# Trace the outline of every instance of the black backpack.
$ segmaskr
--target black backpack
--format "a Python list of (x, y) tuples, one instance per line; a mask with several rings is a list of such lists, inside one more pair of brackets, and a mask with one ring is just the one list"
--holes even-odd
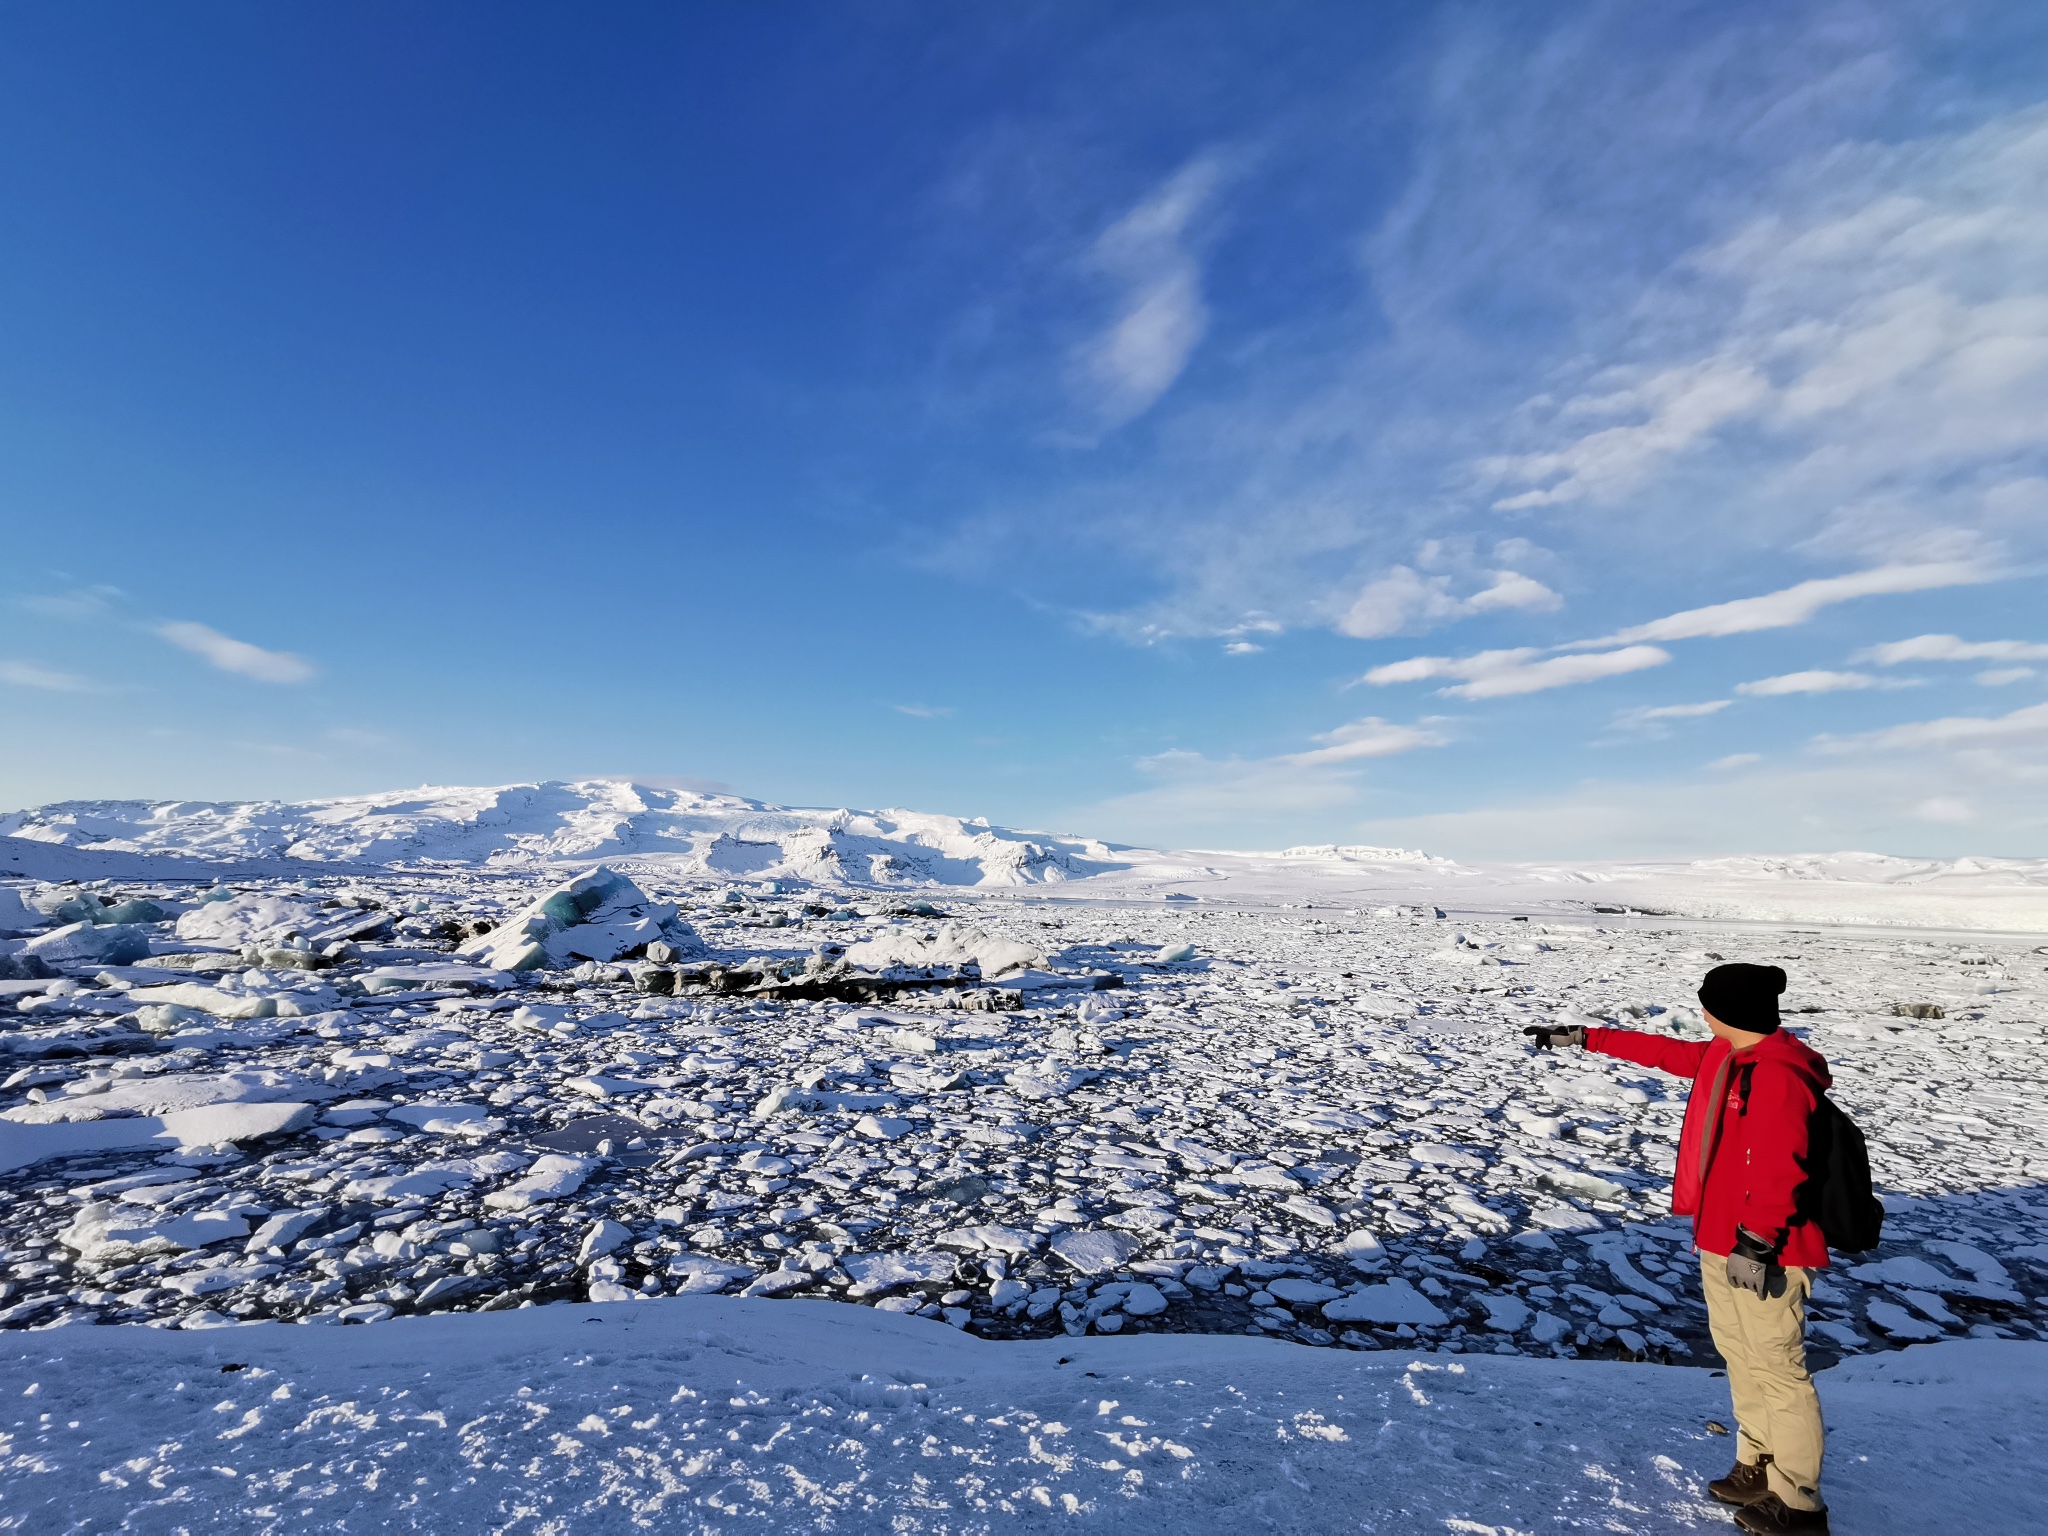
[(1850, 1118), (1824, 1092), (1817, 1095), (1816, 1109), (1809, 1123), (1808, 1178), (1799, 1195), (1799, 1213), (1818, 1225), (1830, 1249), (1858, 1254), (1878, 1246), (1885, 1209), (1874, 1194), (1865, 1136)]

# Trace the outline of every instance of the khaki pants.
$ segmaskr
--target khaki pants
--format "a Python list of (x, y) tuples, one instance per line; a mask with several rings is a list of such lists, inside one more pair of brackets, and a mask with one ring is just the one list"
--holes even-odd
[(1815, 1511), (1823, 1507), (1819, 1489), (1825, 1434), (1817, 1394), (1804, 1360), (1804, 1307), (1812, 1285), (1812, 1270), (1792, 1266), (1775, 1273), (1769, 1294), (1761, 1297), (1728, 1282), (1725, 1256), (1701, 1252), (1702, 1278), (1713, 1341), (1726, 1364), (1733, 1409), (1738, 1425), (1738, 1460), (1751, 1465), (1767, 1454), (1773, 1458), (1768, 1470), (1769, 1486), (1789, 1508)]

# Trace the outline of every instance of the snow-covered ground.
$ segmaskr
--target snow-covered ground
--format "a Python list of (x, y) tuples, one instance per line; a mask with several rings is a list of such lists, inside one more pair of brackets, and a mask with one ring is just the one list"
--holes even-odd
[[(2016, 1529), (2045, 1467), (2012, 1395), (2035, 1390), (2048, 1284), (2042, 871), (2016, 862), (1726, 861), (1718, 880), (1764, 892), (1733, 921), (1604, 913), (1709, 874), (1546, 881), (1385, 850), (1166, 856), (928, 817), (787, 811), (602, 783), (382, 796), (310, 807), (54, 807), (6, 818), (0, 979), (0, 1314), (22, 1383), (0, 1508), (21, 1529), (307, 1528), (352, 1519), (436, 1529), (625, 1529), (655, 1501), (676, 1528), (968, 1529), (1079, 1510), (1126, 1529), (1669, 1529), (1711, 1520), (1698, 1489), (1728, 1458), (1702, 1421), (1724, 1417), (1685, 1230), (1663, 1203), (1685, 1085), (1607, 1059), (1530, 1052), (1519, 1028), (1565, 1016), (1696, 1034), (1696, 979), (1721, 957), (1784, 964), (1797, 1028), (1831, 1061), (1839, 1100), (1866, 1129), (1890, 1212), (1883, 1248), (1835, 1269), (1816, 1294), (1812, 1342), (1829, 1375), (1834, 1497), (1844, 1510), (1980, 1507), (1974, 1530)], [(123, 861), (96, 889), (48, 884), (41, 857)], [(601, 859), (637, 880), (565, 881)], [(1757, 919), (1797, 895), (1800, 926)]]
[[(33, 1533), (390, 1531), (465, 1532), (707, 1531), (977, 1532), (1078, 1528), (1125, 1533), (1671, 1531), (1732, 1528), (1703, 1488), (1729, 1461), (1724, 1384), (1704, 1370), (1422, 1353), (1306, 1350), (1263, 1340), (1178, 1336), (989, 1345), (936, 1324), (831, 1303), (690, 1299), (398, 1321), (375, 1328), (258, 1327), (197, 1333), (98, 1329), (8, 1336), (0, 1522)], [(1824, 1374), (1835, 1528), (1846, 1533), (1954, 1530), (1997, 1536), (2041, 1529), (2048, 1344), (1960, 1341), (1851, 1362)]]

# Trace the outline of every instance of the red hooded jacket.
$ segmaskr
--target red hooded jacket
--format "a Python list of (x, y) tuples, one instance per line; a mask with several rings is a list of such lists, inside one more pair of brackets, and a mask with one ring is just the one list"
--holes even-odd
[(1719, 1037), (1705, 1044), (1621, 1029), (1588, 1028), (1586, 1049), (1694, 1079), (1682, 1128), (1672, 1196), (1673, 1213), (1692, 1216), (1697, 1247), (1723, 1256), (1733, 1249), (1738, 1225), (1779, 1246), (1779, 1262), (1789, 1266), (1826, 1267), (1827, 1245), (1818, 1225), (1798, 1212), (1799, 1192), (1807, 1180), (1809, 1126), (1820, 1094), (1831, 1082), (1824, 1059), (1794, 1037), (1778, 1031), (1738, 1053)]

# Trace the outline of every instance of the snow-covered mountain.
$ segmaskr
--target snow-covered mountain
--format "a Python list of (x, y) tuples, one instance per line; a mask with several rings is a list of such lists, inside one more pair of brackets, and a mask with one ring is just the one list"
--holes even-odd
[(132, 879), (175, 874), (281, 875), (309, 864), (397, 869), (449, 864), (509, 874), (602, 863), (677, 877), (793, 881), (828, 887), (1059, 888), (1107, 900), (1201, 900), (1358, 908), (1414, 903), (1471, 911), (1549, 913), (1630, 910), (1701, 918), (2048, 931), (2048, 859), (1915, 859), (1872, 853), (1737, 856), (1697, 860), (1459, 861), (1396, 848), (1325, 844), (1267, 852), (1140, 849), (1078, 835), (1009, 829), (982, 820), (898, 809), (795, 808), (608, 778), (488, 787), (435, 787), (295, 802), (71, 801), (0, 815), (0, 873), (47, 879)]
[(949, 816), (898, 810), (800, 809), (605, 779), (488, 787), (435, 787), (297, 802), (68, 801), (0, 816), (0, 836), (108, 853), (179, 855), (217, 861), (272, 859), (387, 866), (451, 863), (506, 870), (603, 861), (653, 860), (706, 875), (739, 878), (789, 877), (823, 884), (1012, 886), (1062, 882), (1127, 867), (1117, 850), (1098, 840), (1015, 831)]

